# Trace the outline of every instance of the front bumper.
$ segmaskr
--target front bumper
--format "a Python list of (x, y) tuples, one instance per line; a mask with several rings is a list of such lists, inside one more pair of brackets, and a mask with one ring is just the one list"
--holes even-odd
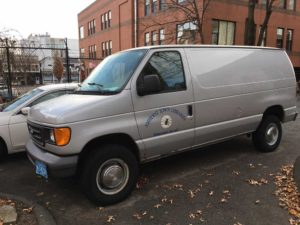
[(36, 146), (30, 138), (26, 146), (26, 149), (28, 157), (33, 164), (35, 165), (36, 160), (40, 161), (46, 164), (48, 172), (50, 176), (61, 177), (63, 177), (72, 176), (76, 174), (77, 165), (78, 161), (78, 157), (77, 155), (73, 156), (59, 156), (45, 151)]

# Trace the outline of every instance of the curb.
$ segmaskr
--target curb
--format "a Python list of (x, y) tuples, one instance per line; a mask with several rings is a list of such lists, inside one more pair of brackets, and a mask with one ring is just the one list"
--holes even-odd
[(34, 206), (33, 209), (33, 213), (34, 213), (36, 218), (39, 225), (57, 225), (52, 215), (42, 206), (32, 201), (25, 199), (25, 198), (10, 194), (0, 193), (0, 197), (5, 198), (6, 198), (22, 202), (29, 206)]
[(300, 157), (299, 155), (296, 159), (295, 163), (294, 164), (294, 170), (293, 172), (294, 180), (299, 191), (300, 191)]

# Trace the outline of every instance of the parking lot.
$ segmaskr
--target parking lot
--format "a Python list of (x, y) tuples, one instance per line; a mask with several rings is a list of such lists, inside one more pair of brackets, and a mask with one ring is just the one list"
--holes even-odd
[[(277, 173), (283, 165), (292, 164), (300, 153), (300, 117), (296, 122), (285, 124), (283, 130), (283, 138), (280, 147), (273, 153), (260, 153), (255, 150), (250, 139), (246, 137), (239, 137), (229, 141), (194, 151), (181, 154), (154, 162), (142, 166), (142, 176), (139, 183), (139, 187), (133, 192), (129, 198), (118, 204), (104, 208), (98, 207), (89, 202), (81, 192), (76, 179), (55, 179), (51, 178), (47, 181), (37, 177), (34, 173), (34, 169), (24, 154), (9, 156), (7, 160), (0, 163), (0, 192), (17, 195), (38, 203), (47, 208), (59, 225), (94, 224), (182, 224), (208, 224), (229, 225), (239, 224), (246, 225), (289, 224), (289, 215), (287, 211), (279, 206), (278, 198), (274, 194), (276, 188), (273, 182), (273, 174)], [(258, 185), (251, 185), (251, 180), (259, 181), (264, 180)]]

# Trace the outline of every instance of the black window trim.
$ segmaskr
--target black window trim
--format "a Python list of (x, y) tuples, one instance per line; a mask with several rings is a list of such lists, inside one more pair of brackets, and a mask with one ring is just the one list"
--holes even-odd
[(177, 92), (186, 91), (187, 89), (186, 79), (185, 70), (183, 63), (182, 56), (181, 52), (177, 50), (173, 50), (165, 49), (166, 50), (162, 50), (154, 51), (149, 58), (140, 72), (140, 73), (136, 81), (136, 88), (138, 85), (138, 83), (141, 78), (141, 73), (145, 67), (151, 59), (152, 57), (155, 53), (164, 52), (174, 52), (178, 53), (180, 58), (182, 67), (184, 83), (184, 88), (180, 89), (172, 90), (165, 90), (157, 93), (153, 93), (144, 95), (145, 96), (152, 95), (156, 95), (168, 93)]

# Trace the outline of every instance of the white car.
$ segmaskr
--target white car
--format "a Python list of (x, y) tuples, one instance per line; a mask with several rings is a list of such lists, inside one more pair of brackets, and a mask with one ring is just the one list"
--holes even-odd
[(29, 138), (29, 135), (27, 125), (27, 115), (30, 108), (31, 107), (37, 104), (51, 99), (66, 94), (72, 93), (79, 85), (75, 83), (71, 83), (69, 84), (58, 84), (42, 86), (34, 89), (30, 91), (11, 102), (10, 102), (3, 106), (2, 111), (0, 114), (0, 161), (4, 155), (18, 152), (25, 151), (25, 145)]

